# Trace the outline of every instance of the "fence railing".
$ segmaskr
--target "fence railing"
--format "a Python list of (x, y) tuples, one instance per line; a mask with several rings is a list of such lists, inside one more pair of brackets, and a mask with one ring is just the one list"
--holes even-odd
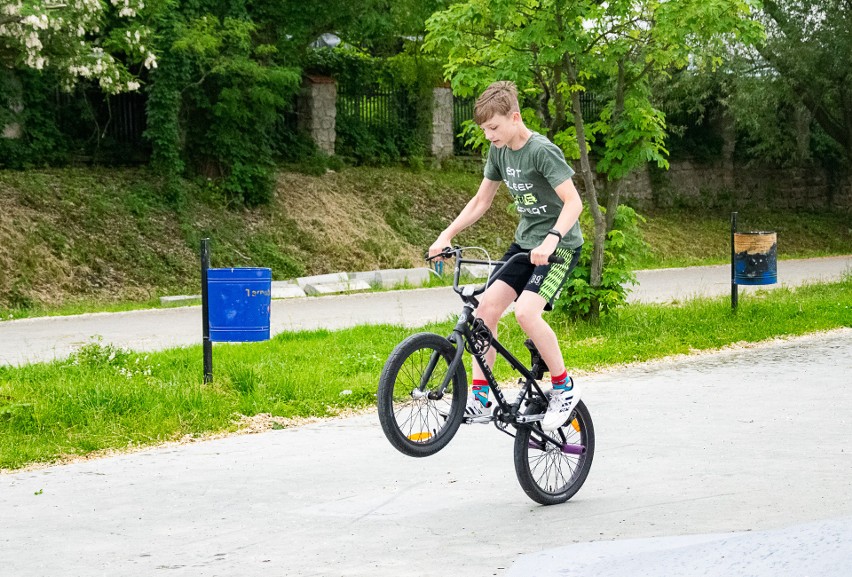
[(413, 113), (407, 105), (404, 91), (392, 89), (379, 90), (338, 92), (337, 99), (337, 114), (363, 123), (372, 126), (390, 127), (395, 126), (413, 126), (415, 120)]
[[(338, 116), (362, 123), (367, 126), (388, 129), (399, 127), (415, 127), (417, 112), (409, 103), (403, 90), (390, 88), (363, 91), (338, 90), (336, 106)], [(105, 98), (96, 96), (88, 101), (88, 106), (98, 125), (105, 128), (102, 135), (111, 138), (114, 142), (134, 146), (147, 146), (143, 138), (147, 123), (146, 110), (147, 95), (143, 93), (129, 93)], [(455, 97), (453, 101), (454, 150), (456, 154), (470, 153), (470, 147), (465, 145), (465, 138), (459, 136), (464, 122), (473, 119), (474, 99)], [(587, 121), (598, 117), (605, 102), (592, 93), (582, 93), (581, 98), (582, 114)], [(667, 111), (669, 123), (695, 127), (701, 121), (698, 114)], [(283, 115), (287, 129), (296, 129), (296, 114), (292, 111)], [(71, 99), (80, 97), (62, 94), (58, 99), (58, 104), (68, 104)]]

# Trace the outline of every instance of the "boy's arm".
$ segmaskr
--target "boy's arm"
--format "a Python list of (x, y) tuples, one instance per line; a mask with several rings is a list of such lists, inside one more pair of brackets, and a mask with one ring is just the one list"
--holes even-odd
[(502, 181), (494, 181), (484, 177), (474, 198), (472, 198), (448, 227), (438, 237), (429, 250), (429, 257), (439, 254), (444, 248), (452, 246), (452, 239), (459, 233), (479, 220), (490, 207)]
[[(578, 219), (582, 210), (582, 201), (570, 177), (554, 189), (564, 204), (554, 227), (562, 235), (566, 234)], [(532, 250), (530, 254), (530, 260), (533, 265), (547, 265), (548, 257), (555, 251), (560, 239), (556, 235), (548, 234), (541, 245)]]

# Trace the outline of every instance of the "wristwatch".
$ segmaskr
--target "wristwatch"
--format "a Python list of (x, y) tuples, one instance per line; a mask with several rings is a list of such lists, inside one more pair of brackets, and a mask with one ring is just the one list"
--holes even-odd
[(549, 235), (551, 234), (557, 236), (560, 242), (563, 238), (563, 235), (556, 229), (555, 228), (551, 228), (548, 232), (547, 234)]

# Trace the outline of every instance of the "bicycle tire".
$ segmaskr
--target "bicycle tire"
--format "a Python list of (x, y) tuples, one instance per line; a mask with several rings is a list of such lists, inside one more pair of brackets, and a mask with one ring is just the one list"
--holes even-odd
[[(574, 496), (584, 483), (589, 473), (594, 455), (595, 443), (594, 428), (589, 411), (583, 402), (579, 401), (571, 415), (563, 426), (550, 434), (551, 437), (561, 440), (563, 445), (584, 446), (585, 452), (581, 454), (566, 453), (559, 447), (543, 439), (540, 423), (519, 426), (516, 434), (514, 450), (514, 463), (518, 480), (525, 493), (534, 501), (543, 505), (551, 505), (565, 502)], [(524, 414), (539, 414), (547, 409), (545, 403), (541, 401), (528, 407)]]
[[(427, 393), (436, 391), (442, 383), (456, 352), (455, 346), (446, 338), (432, 333), (418, 333), (404, 340), (392, 352), (385, 364), (379, 380), (377, 403), (379, 418), (383, 432), (392, 445), (402, 453), (415, 457), (424, 457), (434, 454), (446, 446), (456, 433), (461, 423), (465, 407), (467, 384), (464, 366), (461, 362), (441, 399), (430, 399)], [(423, 378), (434, 353), (439, 355), (436, 365), (424, 383)]]

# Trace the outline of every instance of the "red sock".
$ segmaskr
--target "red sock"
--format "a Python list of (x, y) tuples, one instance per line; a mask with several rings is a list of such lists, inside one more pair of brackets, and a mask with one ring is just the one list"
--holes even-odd
[(479, 401), (482, 406), (486, 406), (488, 402), (488, 397), (490, 390), (490, 386), (486, 380), (474, 379), (471, 388), (473, 396)]
[(562, 388), (567, 389), (570, 381), (566, 370), (560, 375), (551, 377), (551, 382), (554, 388)]

